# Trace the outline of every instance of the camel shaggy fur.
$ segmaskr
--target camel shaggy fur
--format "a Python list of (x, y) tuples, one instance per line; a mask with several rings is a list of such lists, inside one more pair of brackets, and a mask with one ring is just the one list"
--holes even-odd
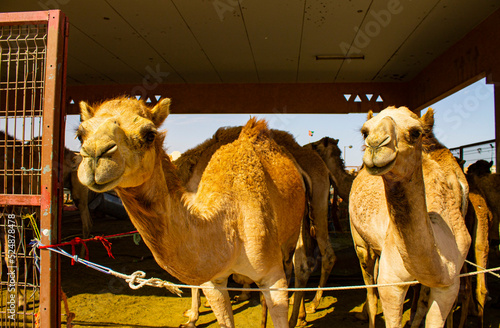
[[(160, 267), (187, 284), (201, 285), (221, 327), (235, 327), (228, 292), (220, 288), (226, 286), (228, 277), (234, 273), (246, 275), (262, 288), (275, 327), (287, 327), (288, 298), (286, 291), (275, 289), (287, 287), (282, 255), (291, 254), (295, 245), (286, 241), (296, 241), (305, 208), (305, 188), (300, 174), (294, 163), (271, 138), (265, 122), (251, 119), (243, 129), (237, 140), (222, 147), (215, 152), (203, 173), (197, 192), (188, 192), (184, 187), (176, 169), (163, 149), (163, 135), (157, 130), (169, 114), (170, 99), (162, 99), (152, 108), (137, 99), (121, 97), (107, 101), (95, 107), (80, 103), (82, 121), (77, 133), (82, 142), (81, 154), (83, 158), (78, 171), (79, 180), (96, 193), (114, 189), (122, 200), (132, 222), (138, 230)], [(282, 252), (281, 245), (287, 245), (291, 248)]]
[[(319, 287), (325, 286), (336, 259), (328, 234), (328, 225), (327, 221), (328, 211), (327, 203), (329, 191), (329, 178), (328, 169), (315, 151), (300, 146), (288, 132), (277, 130), (271, 130), (271, 136), (276, 143), (286, 149), (296, 161), (311, 186), (311, 215), (313, 222), (312, 233), (317, 241), (321, 256), (321, 275)], [(234, 141), (241, 132), (241, 127), (219, 128), (214, 136), (196, 147), (187, 151), (174, 162), (178, 167), (182, 181), (190, 191), (196, 191), (201, 177), (207, 164), (217, 149), (226, 144)], [(313, 265), (309, 264), (310, 260), (302, 247), (297, 247), (294, 260), (295, 264), (296, 287), (305, 287)], [(294, 297), (294, 307), (289, 324), (294, 326), (297, 321), (299, 325), (305, 325), (305, 310), (303, 306), (303, 292), (297, 292)], [(190, 317), (187, 326), (193, 326), (198, 316), (199, 301), (193, 300), (192, 308), (188, 313)], [(322, 291), (318, 291), (306, 312), (313, 313), (321, 301)], [(301, 234), (301, 245), (308, 242), (302, 239), (309, 238), (308, 230)], [(241, 277), (236, 278), (242, 280), (248, 284), (252, 282)]]
[[(361, 130), (365, 140), (366, 149), (363, 158), (364, 167), (353, 182), (349, 204), (352, 236), (366, 284), (389, 284), (416, 280), (430, 289), (428, 310), (426, 316), (426, 327), (443, 327), (457, 296), (460, 285), (459, 275), (470, 245), (470, 236), (465, 225), (462, 213), (462, 204), (457, 198), (448, 180), (449, 176), (435, 159), (423, 150), (422, 137), (433, 116), (433, 110), (428, 111), (421, 119), (405, 107), (389, 107), (374, 117), (371, 112)], [(409, 285), (378, 288), (387, 327), (401, 327), (402, 306)], [(367, 292), (367, 308), (371, 327), (373, 327), (377, 306), (377, 296), (372, 287)]]

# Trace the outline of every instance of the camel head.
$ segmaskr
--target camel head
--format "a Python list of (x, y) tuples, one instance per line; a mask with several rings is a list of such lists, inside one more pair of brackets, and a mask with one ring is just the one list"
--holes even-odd
[(139, 186), (152, 174), (156, 160), (158, 152), (162, 151), (163, 135), (157, 130), (169, 114), (170, 99), (166, 98), (161, 100), (153, 107), (149, 107), (142, 101), (131, 98), (122, 97), (106, 101), (99, 105), (92, 107), (84, 102), (80, 103), (82, 122), (77, 131), (77, 136), (82, 144), (80, 153), (82, 157), (78, 170), (78, 179), (90, 189), (99, 192), (107, 191), (117, 187), (125, 188)]
[(433, 113), (426, 115), (420, 119), (417, 115), (405, 107), (388, 107), (375, 116), (371, 111), (368, 115), (368, 119), (364, 124), (361, 131), (365, 140), (365, 150), (363, 158), (363, 162), (368, 173), (375, 175), (384, 175), (389, 173), (396, 178), (408, 177), (413, 173), (413, 169), (421, 162), (422, 150), (422, 135), (427, 122), (433, 119)]

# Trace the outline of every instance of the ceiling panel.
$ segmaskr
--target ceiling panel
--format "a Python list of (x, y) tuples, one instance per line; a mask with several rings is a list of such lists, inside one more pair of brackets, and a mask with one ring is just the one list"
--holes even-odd
[(468, 0), (442, 0), (402, 45), (390, 60), (383, 68), (376, 79), (385, 80), (389, 80), (394, 78), (398, 74), (405, 77), (405, 79), (411, 79), (417, 75), (423, 67), (425, 67), (448, 48), (457, 42), (491, 13), (500, 8), (500, 2), (496, 0), (479, 0), (475, 2), (476, 5), (472, 11)]
[[(221, 82), (221, 80), (209, 59), (175, 6), (171, 1), (157, 0), (148, 0), (147, 6), (140, 4), (135, 0), (108, 0), (108, 2), (123, 18), (128, 24), (132, 25), (135, 29), (164, 61), (169, 64), (174, 72), (184, 81), (190, 83), (214, 83)], [(168, 77), (165, 82), (170, 82)], [(163, 76), (167, 72), (163, 72)]]
[(276, 0), (274, 1), (269, 1), (264, 9), (260, 3), (253, 1), (248, 1), (242, 2), (242, 11), (244, 21), (256, 66), (258, 73), (259, 82), (295, 82), (297, 77), (298, 61), (301, 43), (301, 34), (303, 22), (305, 0), (292, 1), (286, 0)]
[(316, 55), (346, 55), (350, 45), (356, 34), (356, 27), (360, 25), (363, 19), (365, 13), (370, 6), (371, 0), (339, 1), (335, 2), (322, 0), (307, 1), (305, 12), (304, 30), (302, 40), (302, 47), (300, 57), (300, 61), (299, 82), (334, 82), (339, 70), (343, 64), (343, 60), (316, 60)]
[[(141, 2), (132, 0), (39, 0), (0, 0), (0, 11), (22, 11), (60, 8), (68, 17), (70, 22), (68, 81), (72, 84), (108, 84), (127, 83), (148, 88), (160, 83), (178, 83), (339, 82), (408, 81), (440, 54), (500, 7), (499, 0), (400, 0), (357, 0), (343, 1), (321, 0), (239, 0), (190, 0), (150, 0)], [(365, 60), (340, 60), (316, 61), (315, 55), (345, 55), (362, 54)]]
[(353, 41), (352, 54), (360, 53), (365, 56), (365, 60), (353, 60), (349, 63), (341, 68), (337, 81), (347, 82), (356, 81), (364, 81), (369, 82), (375, 80), (379, 71), (389, 60), (411, 34), (419, 24), (433, 9), (440, 0), (428, 1), (400, 1), (402, 2), (377, 0), (372, 2), (370, 8), (365, 12), (365, 16)]
[[(221, 82), (229, 83), (248, 82), (258, 82), (258, 79), (254, 60), (242, 17), (239, 4), (233, 5), (236, 1), (172, 1), (189, 27), (196, 39), (204, 50), (209, 60), (215, 68), (218, 74), (221, 78)], [(225, 6), (219, 6), (219, 4), (225, 4)]]

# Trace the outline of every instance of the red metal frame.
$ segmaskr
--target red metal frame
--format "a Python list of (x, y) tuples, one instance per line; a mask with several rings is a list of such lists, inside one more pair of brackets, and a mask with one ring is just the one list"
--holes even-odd
[[(42, 106), (43, 112), (42, 146), (41, 165), (41, 195), (0, 195), (0, 205), (25, 205), (40, 206), (40, 229), (42, 233), (41, 242), (46, 245), (60, 242), (60, 220), (62, 213), (63, 188), (62, 183), (62, 163), (64, 151), (65, 110), (64, 106), (68, 23), (65, 15), (59, 10), (13, 13), (0, 13), (0, 25), (28, 25), (47, 24), (47, 37), (45, 67), (45, 75)], [(40, 327), (60, 327), (60, 274), (58, 257), (51, 252), (41, 252), (41, 278), (39, 311), (40, 315)]]

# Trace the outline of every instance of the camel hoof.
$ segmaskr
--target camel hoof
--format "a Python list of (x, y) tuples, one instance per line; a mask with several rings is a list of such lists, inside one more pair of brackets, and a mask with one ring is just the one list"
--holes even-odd
[(192, 311), (193, 310), (190, 309), (186, 310), (183, 314), (183, 316), (187, 317), (191, 317), (192, 313)]
[(298, 319), (296, 326), (297, 327), (303, 327), (307, 326), (307, 321), (303, 319)]
[(182, 324), (178, 327), (180, 328), (196, 328), (196, 325), (192, 323), (188, 322), (190, 323)]
[(242, 302), (247, 300), (250, 299), (250, 296), (246, 294), (244, 295), (235, 295), (234, 297), (234, 301), (237, 302)]

